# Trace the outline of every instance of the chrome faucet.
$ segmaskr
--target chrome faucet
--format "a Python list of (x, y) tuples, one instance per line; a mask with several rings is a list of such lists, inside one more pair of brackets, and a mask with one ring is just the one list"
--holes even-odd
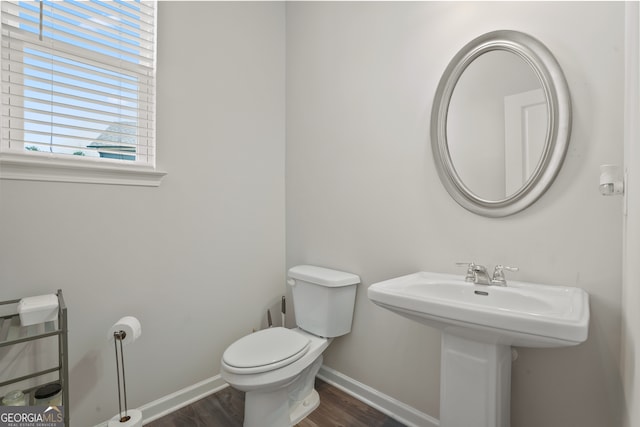
[(486, 267), (485, 267), (481, 265), (475, 265), (473, 269), (474, 277), (474, 283), (477, 284), (484, 285), (488, 285), (492, 284), (491, 278), (489, 276)]
[(462, 265), (467, 266), (467, 270), (465, 278), (465, 281), (481, 285), (489, 285), (506, 286), (506, 281), (504, 271), (512, 271), (514, 272), (520, 270), (516, 267), (510, 267), (502, 265), (497, 265), (495, 266), (492, 279), (489, 276), (486, 267), (481, 265), (471, 262), (469, 263), (455, 263), (458, 265)]

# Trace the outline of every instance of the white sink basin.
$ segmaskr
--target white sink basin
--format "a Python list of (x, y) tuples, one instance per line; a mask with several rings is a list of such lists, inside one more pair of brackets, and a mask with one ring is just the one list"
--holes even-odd
[(420, 272), (372, 284), (368, 290), (368, 298), (376, 304), (404, 316), (461, 337), (489, 343), (527, 347), (555, 347), (576, 345), (585, 341), (588, 335), (589, 311), (588, 294), (580, 288), (537, 284), (509, 280), (506, 287), (477, 285), (465, 281), (463, 276)]

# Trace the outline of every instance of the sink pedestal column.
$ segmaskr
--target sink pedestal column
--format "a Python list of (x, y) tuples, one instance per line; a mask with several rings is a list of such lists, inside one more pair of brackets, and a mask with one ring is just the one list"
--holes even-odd
[(510, 418), (511, 346), (490, 344), (460, 337), (443, 331), (442, 338), (441, 360), (440, 411), (440, 427), (510, 427)]

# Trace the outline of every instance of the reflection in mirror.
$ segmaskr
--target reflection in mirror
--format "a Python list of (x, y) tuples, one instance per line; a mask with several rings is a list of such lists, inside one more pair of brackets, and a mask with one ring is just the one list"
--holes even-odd
[(451, 160), (460, 178), (474, 194), (481, 198), (491, 200), (502, 200), (522, 187), (539, 162), (546, 135), (547, 123), (547, 107), (540, 81), (530, 66), (520, 56), (508, 51), (495, 50), (482, 54), (469, 65), (456, 84), (449, 107), (446, 131)]

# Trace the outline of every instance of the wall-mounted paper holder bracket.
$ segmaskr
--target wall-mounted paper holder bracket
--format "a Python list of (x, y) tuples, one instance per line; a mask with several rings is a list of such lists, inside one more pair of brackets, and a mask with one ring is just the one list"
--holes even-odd
[(600, 165), (600, 183), (599, 188), (601, 194), (606, 196), (621, 195), (624, 193), (624, 181), (622, 169), (619, 165)]

